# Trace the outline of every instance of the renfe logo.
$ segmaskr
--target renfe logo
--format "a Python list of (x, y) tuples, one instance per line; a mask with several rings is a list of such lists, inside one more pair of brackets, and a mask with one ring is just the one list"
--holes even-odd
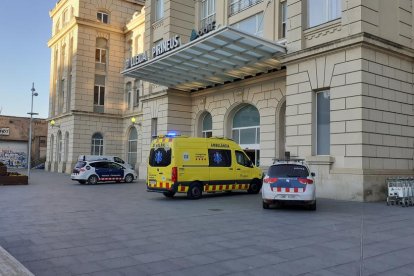
[(9, 128), (0, 128), (0, 136), (8, 136), (10, 135), (10, 131)]

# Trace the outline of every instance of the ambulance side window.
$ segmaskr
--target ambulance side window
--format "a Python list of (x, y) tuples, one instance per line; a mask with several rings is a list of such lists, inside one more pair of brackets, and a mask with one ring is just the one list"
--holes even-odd
[(235, 152), (236, 156), (237, 163), (243, 166), (248, 167), (252, 167), (252, 163), (243, 152), (237, 151)]
[(209, 166), (212, 167), (230, 167), (232, 163), (231, 160), (231, 151), (229, 150), (222, 150), (214, 149), (210, 149), (208, 150), (209, 158)]

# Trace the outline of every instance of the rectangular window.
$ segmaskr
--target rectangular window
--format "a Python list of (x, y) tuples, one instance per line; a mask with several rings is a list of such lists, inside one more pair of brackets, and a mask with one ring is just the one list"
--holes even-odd
[(262, 0), (231, 0), (230, 5), (229, 12), (230, 10), (230, 16), (238, 13), (249, 8), (262, 2), (264, 1)]
[(134, 105), (135, 106), (139, 106), (140, 90), (139, 88), (136, 88), (135, 94)]
[(212, 167), (230, 167), (232, 163), (231, 156), (231, 152), (232, 151), (228, 150), (210, 149), (208, 150), (209, 158), (209, 166)]
[(263, 36), (263, 12), (257, 14), (247, 18), (232, 25), (235, 28), (245, 32), (248, 33), (261, 37)]
[(285, 2), (281, 2), (280, 7), (280, 17), (281, 21), (280, 26), (280, 38), (284, 38), (286, 37), (287, 25), (287, 1), (283, 1)]
[(158, 133), (157, 135), (157, 127), (158, 121), (157, 123), (157, 118), (152, 118), (151, 123), (151, 136), (153, 137), (157, 137)]
[(155, 21), (157, 21), (163, 18), (164, 16), (164, 0), (155, 0)]
[(341, 0), (307, 0), (308, 20), (308, 27), (313, 27), (324, 23), (341, 17)]
[(330, 153), (330, 91), (322, 91), (316, 93), (316, 155), (329, 155)]
[(216, 13), (216, 0), (202, 0), (201, 3), (200, 10), (201, 14), (200, 19), (200, 27), (203, 28), (214, 21), (215, 21)]
[(100, 63), (104, 63), (105, 65), (106, 61), (106, 49), (96, 48), (95, 61), (95, 62)]
[(106, 13), (102, 12), (98, 12), (97, 15), (97, 17), (98, 21), (99, 21), (103, 23), (108, 24), (109, 22), (109, 15)]
[(105, 91), (105, 87), (103, 86), (95, 85), (94, 90), (94, 105), (103, 106), (104, 106)]

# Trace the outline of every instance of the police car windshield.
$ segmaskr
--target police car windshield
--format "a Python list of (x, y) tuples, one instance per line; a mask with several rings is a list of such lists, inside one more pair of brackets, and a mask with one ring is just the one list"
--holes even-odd
[(293, 164), (281, 164), (277, 165), (274, 165), (270, 167), (268, 173), (269, 177), (308, 177), (309, 173), (306, 167), (301, 165)]
[(152, 148), (150, 152), (149, 161), (149, 165), (153, 167), (165, 167), (170, 165), (171, 163), (171, 148), (155, 148), (157, 149)]
[(82, 161), (78, 161), (75, 166), (75, 168), (83, 168), (86, 164), (86, 162)]

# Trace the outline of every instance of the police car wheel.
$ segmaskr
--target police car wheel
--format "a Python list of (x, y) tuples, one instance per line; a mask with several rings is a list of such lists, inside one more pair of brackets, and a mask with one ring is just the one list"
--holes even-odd
[(312, 211), (315, 211), (316, 209), (316, 199), (313, 203), (308, 206), (308, 209)]
[(97, 184), (98, 180), (98, 177), (95, 175), (91, 175), (88, 179), (88, 184), (93, 185)]
[(131, 174), (127, 174), (125, 177), (125, 182), (127, 183), (131, 183), (134, 179), (133, 175)]
[(260, 191), (261, 187), (261, 183), (256, 179), (254, 180), (253, 180), (249, 186), (249, 188), (247, 192), (250, 194), (258, 194)]
[(194, 183), (192, 184), (191, 184), (187, 193), (187, 197), (190, 199), (200, 199), (202, 196), (202, 185), (199, 183)]
[(271, 206), (267, 203), (263, 201), (263, 206), (262, 204), (263, 208), (264, 209), (269, 209), (270, 207)]

